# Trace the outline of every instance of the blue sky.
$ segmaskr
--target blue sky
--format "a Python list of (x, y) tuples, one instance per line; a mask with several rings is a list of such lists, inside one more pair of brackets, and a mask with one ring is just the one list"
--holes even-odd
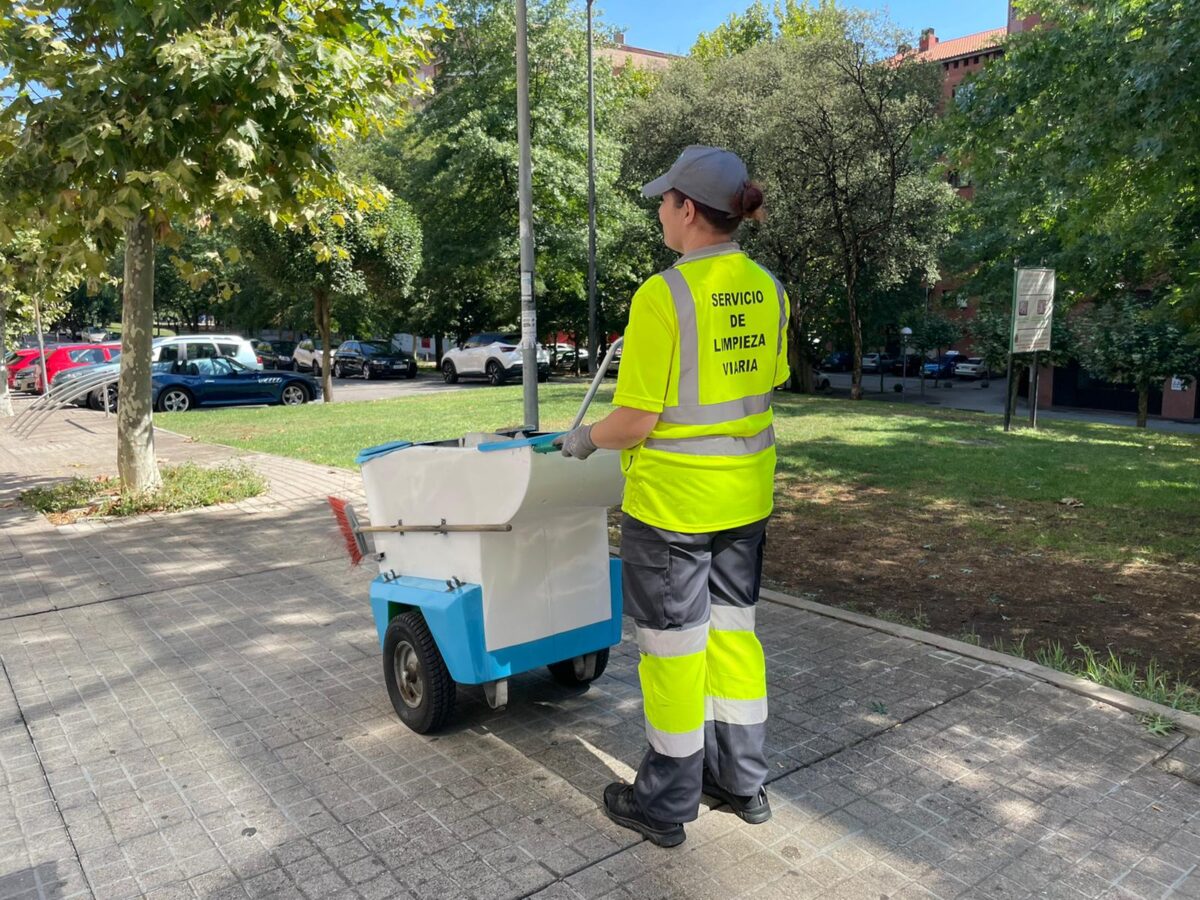
[[(742, 12), (753, 0), (596, 0), (597, 8), (602, 10), (604, 20), (615, 26), (624, 26), (628, 44), (667, 52), (684, 53), (688, 51), (699, 33), (713, 28), (734, 12)], [(933, 27), (940, 38), (951, 38), (1006, 25), (1008, 0), (846, 0), (843, 5), (887, 12), (894, 23), (916, 35), (924, 27)]]

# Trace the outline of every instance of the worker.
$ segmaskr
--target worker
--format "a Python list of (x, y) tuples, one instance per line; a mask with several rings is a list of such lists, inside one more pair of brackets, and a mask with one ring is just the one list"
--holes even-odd
[(632, 301), (612, 413), (597, 423), (578, 427), (556, 440), (564, 455), (584, 460), (598, 448), (621, 450), (625, 480), (621, 548), (625, 610), (636, 624), (648, 749), (631, 786), (618, 782), (605, 788), (603, 800), (608, 817), (661, 846), (674, 847), (685, 841), (684, 824), (697, 818), (702, 793), (721, 801), (749, 824), (765, 823), (771, 815), (765, 788), (766, 669), (763, 651), (755, 633), (755, 613), (761, 578), (766, 522), (772, 510), (775, 465), (772, 390), (789, 379), (786, 340), (788, 301), (781, 283), (731, 240), (743, 220), (763, 218), (763, 194), (735, 153), (712, 147), (688, 146), (665, 174), (642, 187), (645, 197), (662, 196), (658, 214), (666, 246), (681, 255), (672, 267), (641, 284)]

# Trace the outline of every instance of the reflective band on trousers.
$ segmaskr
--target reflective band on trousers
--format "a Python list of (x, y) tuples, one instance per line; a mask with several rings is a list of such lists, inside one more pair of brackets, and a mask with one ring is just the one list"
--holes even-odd
[(739, 700), (717, 697), (706, 697), (705, 720), (722, 722), (734, 725), (753, 725), (766, 722), (768, 715), (766, 697), (748, 700)]
[(709, 626), (707, 621), (699, 625), (684, 629), (659, 630), (637, 627), (637, 642), (641, 652), (656, 657), (678, 657), (703, 652), (706, 646)]
[(739, 607), (713, 603), (710, 608), (710, 626), (713, 630), (730, 631), (753, 631), (755, 627), (755, 606)]
[(645, 440), (643, 446), (648, 449), (685, 454), (707, 456), (746, 456), (755, 454), (771, 448), (776, 441), (773, 426), (768, 427), (752, 437), (714, 436), (701, 436), (681, 438), (652, 438)]
[(661, 731), (653, 726), (646, 720), (646, 733), (649, 744), (657, 752), (666, 756), (678, 758), (685, 758), (704, 750), (704, 726), (691, 731), (679, 733)]

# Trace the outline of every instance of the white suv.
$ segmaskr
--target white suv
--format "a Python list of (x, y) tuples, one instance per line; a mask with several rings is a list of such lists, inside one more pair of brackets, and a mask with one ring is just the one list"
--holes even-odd
[(206, 335), (183, 335), (155, 339), (153, 343), (152, 358), (153, 362), (225, 357), (233, 358), (250, 369), (261, 370), (262, 366), (257, 353), (249, 340), (235, 335)]
[[(521, 378), (523, 371), (523, 360), (519, 335), (498, 333), (480, 333), (472, 336), (465, 342), (444, 354), (441, 367), (445, 383), (454, 384), (462, 377), (485, 377), (493, 385), (502, 384), (510, 378)], [(538, 381), (545, 382), (549, 379), (550, 359), (548, 351), (538, 344), (537, 355)]]
[[(294, 367), (297, 371), (310, 371), (314, 377), (320, 378), (323, 355), (323, 344), (321, 338), (311, 338), (300, 341), (296, 346), (292, 356)], [(334, 355), (333, 351), (339, 346), (339, 342), (332, 340), (330, 351), (331, 366)]]

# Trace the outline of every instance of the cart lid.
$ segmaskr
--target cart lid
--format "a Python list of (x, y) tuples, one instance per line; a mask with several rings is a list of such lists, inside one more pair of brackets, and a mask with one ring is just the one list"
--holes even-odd
[(563, 432), (557, 432), (516, 439), (483, 443), (478, 445), (476, 449), (482, 452), (489, 452), (516, 449), (528, 446), (532, 447), (536, 450), (540, 448), (550, 448), (555, 439), (562, 436)]
[(403, 441), (393, 441), (387, 443), (364, 449), (359, 452), (355, 459), (356, 464), (361, 465), (365, 462), (391, 452), (413, 446), (413, 442)]

